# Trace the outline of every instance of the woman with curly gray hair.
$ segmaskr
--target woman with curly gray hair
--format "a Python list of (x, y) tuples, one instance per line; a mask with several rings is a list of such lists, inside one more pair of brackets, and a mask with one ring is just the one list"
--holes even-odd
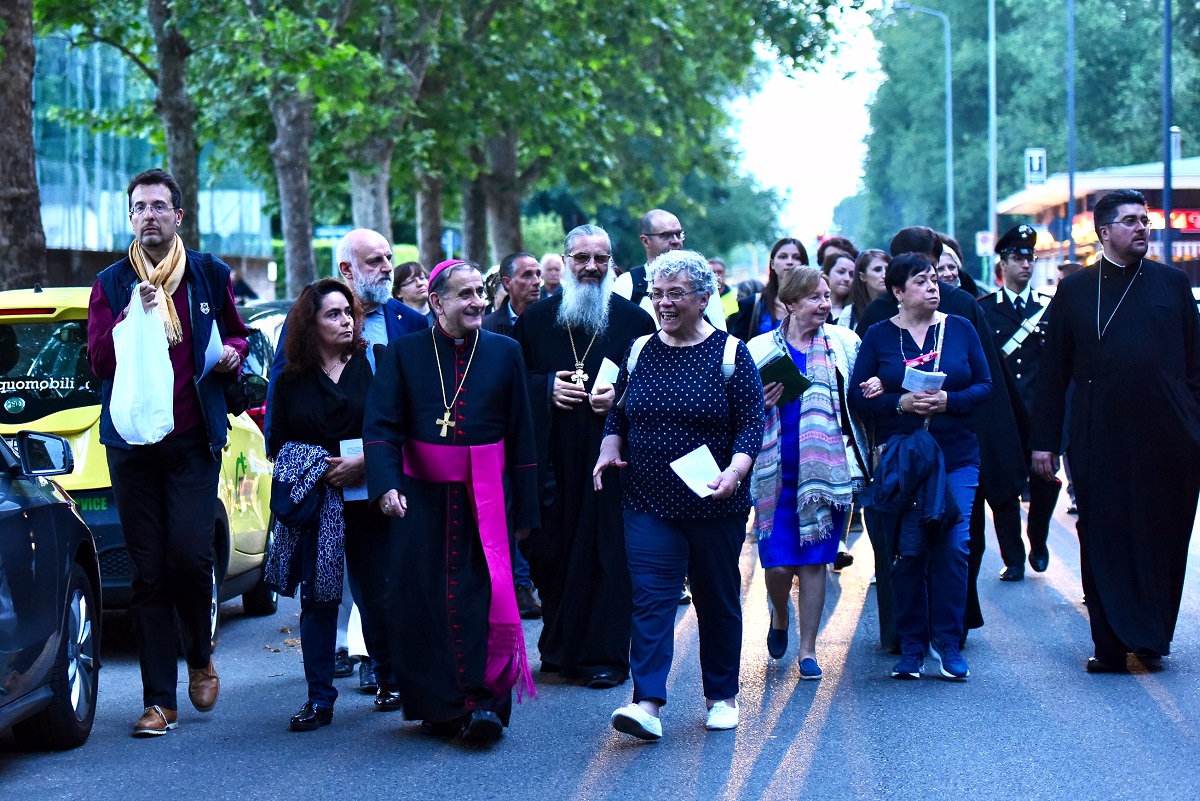
[[(666, 685), (671, 663), (679, 587), (690, 578), (701, 636), (699, 648), (708, 730), (731, 729), (738, 724), (737, 696), (742, 635), (739, 559), (750, 502), (746, 477), (762, 442), (764, 414), (762, 381), (745, 344), (708, 324), (702, 315), (717, 283), (703, 255), (689, 251), (667, 251), (649, 264), (650, 296), (662, 330), (634, 340), (616, 383), (617, 402), (609, 413), (593, 481), (599, 490), (605, 468), (622, 468), (626, 546), (634, 596), (630, 664), (634, 685), (633, 703), (616, 710), (610, 719), (614, 729), (649, 741), (661, 738), (660, 708), (666, 703)], [(679, 458), (705, 449), (712, 470), (706, 486), (692, 488), (671, 467)]]

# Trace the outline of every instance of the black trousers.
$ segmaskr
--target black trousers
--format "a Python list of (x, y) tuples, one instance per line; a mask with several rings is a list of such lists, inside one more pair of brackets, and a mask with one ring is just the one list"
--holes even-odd
[(389, 534), (387, 517), (378, 510), (377, 505), (362, 501), (345, 503), (345, 550), (347, 575), (352, 596), (360, 614), (364, 641), (369, 656), (374, 663), (378, 679), (394, 687), (397, 681), (394, 661), (392, 657), (388, 619), (391, 589), (389, 576), (402, 577), (396, 570), (392, 554), (393, 536)]
[[(1049, 526), (1062, 484), (1057, 481), (1047, 481), (1031, 472), (1029, 482), (1030, 502), (1027, 527), (1027, 533), (1031, 551), (1045, 551)], [(1009, 500), (995, 504), (990, 503), (997, 540), (1003, 562), (1008, 567), (1024, 569), (1026, 551), (1021, 535), (1020, 498), (1015, 496)], [(982, 493), (977, 493), (970, 520), (973, 540), (982, 541), (986, 523), (984, 514)]]
[(220, 463), (211, 453), (203, 428), (150, 445), (134, 446), (128, 450), (111, 447), (106, 450), (109, 470), (125, 543), (134, 567), (131, 603), (143, 685), (143, 703), (177, 711), (178, 650), (181, 639), (187, 664), (195, 669), (207, 666), (211, 657), (210, 623), (212, 570), (214, 563), (214, 524)]

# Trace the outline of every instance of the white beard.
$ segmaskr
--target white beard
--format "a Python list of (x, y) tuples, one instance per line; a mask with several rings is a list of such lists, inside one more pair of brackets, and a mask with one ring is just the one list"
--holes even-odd
[(361, 302), (368, 306), (379, 306), (384, 304), (391, 298), (393, 283), (391, 275), (381, 276), (373, 283), (368, 282), (364, 275), (353, 265), (351, 269), (354, 282), (354, 289)]
[(580, 283), (571, 270), (564, 269), (561, 281), (562, 302), (557, 317), (558, 322), (565, 327), (582, 327), (589, 335), (604, 331), (607, 327), (608, 316), (614, 278), (612, 271), (607, 271), (600, 284)]

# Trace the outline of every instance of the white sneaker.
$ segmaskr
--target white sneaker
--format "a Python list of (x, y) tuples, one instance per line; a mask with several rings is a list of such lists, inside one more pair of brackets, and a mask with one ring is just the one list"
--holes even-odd
[(636, 703), (631, 703), (614, 711), (611, 716), (611, 724), (615, 730), (648, 741), (656, 741), (662, 738), (662, 727), (660, 719), (648, 713)]
[(708, 711), (706, 726), (707, 730), (729, 730), (737, 727), (739, 720), (738, 707), (729, 706), (725, 701), (717, 701)]

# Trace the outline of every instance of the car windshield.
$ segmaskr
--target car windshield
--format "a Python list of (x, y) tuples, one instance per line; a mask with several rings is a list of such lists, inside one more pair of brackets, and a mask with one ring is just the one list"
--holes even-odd
[(0, 424), (10, 425), (27, 423), (63, 410), (99, 404), (100, 382), (91, 371), (86, 352), (87, 341), (86, 320), (72, 320), (42, 323), (0, 324)]

